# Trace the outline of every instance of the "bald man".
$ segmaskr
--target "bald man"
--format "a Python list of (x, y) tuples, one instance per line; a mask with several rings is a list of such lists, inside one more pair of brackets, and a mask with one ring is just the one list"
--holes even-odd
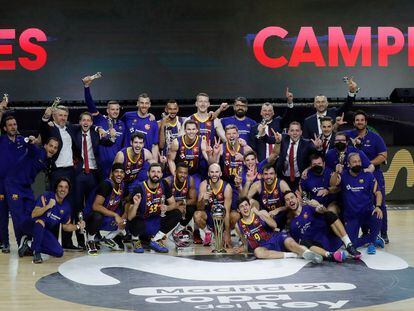
[(229, 183), (228, 183), (222, 179), (222, 172), (220, 166), (216, 163), (212, 163), (208, 169), (208, 179), (204, 180), (200, 185), (197, 206), (197, 210), (194, 214), (194, 220), (200, 231), (200, 236), (204, 246), (210, 245), (212, 232), (210, 231), (214, 229), (214, 225), (211, 213), (214, 205), (219, 204), (223, 205), (226, 211), (224, 219), (224, 247), (231, 247), (230, 230), (230, 219), (232, 196), (232, 189)]

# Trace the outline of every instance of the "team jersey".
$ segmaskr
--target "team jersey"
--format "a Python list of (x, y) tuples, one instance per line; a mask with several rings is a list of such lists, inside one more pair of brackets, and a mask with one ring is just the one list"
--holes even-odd
[(160, 207), (163, 199), (164, 199), (166, 205), (167, 199), (171, 197), (171, 191), (166, 181), (162, 179), (155, 189), (150, 189), (146, 181), (139, 183), (132, 196), (132, 198), (135, 194), (140, 193), (141, 195), (141, 201), (139, 207), (137, 211), (137, 216), (143, 219), (160, 218), (161, 211)]
[(272, 186), (270, 191), (266, 190), (265, 184), (262, 178), (261, 183), (262, 190), (259, 196), (260, 197), (259, 202), (261, 209), (266, 209), (264, 210), (270, 211), (274, 210), (279, 207), (282, 206), (283, 199), (284, 197), (283, 193), (280, 188), (280, 179), (277, 178)]
[(308, 199), (312, 200), (313, 199), (317, 201), (323, 205), (326, 206), (332, 201), (333, 197), (331, 194), (324, 196), (318, 196), (317, 193), (321, 190), (325, 189), (329, 190), (330, 184), (330, 179), (333, 172), (331, 169), (326, 167), (323, 171), (322, 175), (318, 175), (308, 169), (307, 178), (305, 179), (301, 178), (300, 183), (302, 191), (307, 194)]
[[(254, 180), (251, 182), (253, 183), (257, 181), (262, 179), (263, 167), (264, 165), (268, 163), (268, 160), (266, 159), (257, 164), (257, 173), (258, 173)], [(244, 185), (247, 181), (247, 176), (248, 168), (244, 165), (243, 164), (242, 177), (242, 184)]]
[(302, 208), (301, 213), (293, 218), (290, 223), (290, 229), (289, 233), (293, 239), (300, 243), (303, 241), (308, 241), (319, 246), (328, 251), (335, 251), (341, 247), (342, 243), (341, 239), (335, 235), (333, 233), (325, 221), (324, 216), (317, 213), (314, 207), (305, 204)]
[(14, 141), (10, 140), (10, 138), (6, 135), (1, 135), (0, 138), (0, 180), (5, 179), (9, 172), (16, 164), (19, 159), (26, 153), (27, 149), (27, 143), (24, 142), (24, 137), (20, 136), (16, 136)]
[(375, 178), (372, 173), (364, 172), (360, 172), (357, 176), (352, 176), (348, 171), (344, 171), (341, 176), (341, 185), (344, 213), (344, 218), (357, 218), (359, 213), (363, 213), (367, 211), (373, 211), (374, 207), (374, 194)]
[(202, 154), (201, 145), (202, 139), (201, 141), (200, 136), (197, 136), (193, 144), (189, 145), (186, 144), (184, 136), (178, 138), (178, 148), (175, 161), (176, 163), (180, 162), (184, 162), (188, 165), (189, 169), (189, 174), (200, 173), (199, 168), (202, 157), (203, 158)]
[(145, 153), (143, 148), (137, 160), (133, 161), (130, 157), (128, 153), (128, 150), (132, 150), (132, 147), (128, 147), (121, 149), (122, 154), (123, 152), (124, 157), (123, 168), (124, 166), (125, 175), (124, 182), (129, 183), (133, 182), (136, 178), (139, 172), (144, 169), (145, 170), (148, 163), (145, 158)]
[[(103, 138), (104, 144), (102, 143), (98, 145), (98, 153), (99, 155), (98, 160), (100, 169), (104, 168), (107, 172), (109, 171), (117, 152), (122, 149), (124, 144), (125, 132), (125, 126), (124, 122), (118, 119), (112, 119), (105, 115), (99, 113), (93, 116), (93, 123), (98, 126), (107, 131), (112, 128), (116, 131), (116, 135), (111, 141), (108, 136)], [(89, 87), (85, 87), (84, 90), (85, 99), (88, 109), (90, 113), (94, 114), (98, 111), (95, 103), (92, 97)], [(129, 144), (128, 140), (125, 144)]]
[(247, 142), (249, 138), (250, 131), (254, 126), (254, 125), (258, 123), (250, 118), (246, 117), (242, 120), (237, 119), (234, 115), (230, 117), (226, 117), (221, 119), (221, 122), (224, 130), (227, 125), (234, 124), (238, 129), (239, 137), (243, 139)]
[(96, 196), (99, 195), (104, 197), (103, 207), (111, 211), (116, 212), (119, 214), (122, 214), (122, 200), (125, 194), (125, 187), (124, 182), (120, 183), (118, 190), (116, 190), (115, 183), (111, 178), (107, 178), (99, 184), (98, 188), (95, 190), (89, 198), (84, 210), (85, 215), (90, 213), (92, 210), (92, 206)]
[[(386, 152), (387, 150), (385, 143), (382, 137), (379, 135), (369, 130), (367, 130), (367, 132), (365, 136), (358, 138), (361, 140), (361, 144), (360, 144), (358, 149), (364, 152), (368, 159), (372, 160), (377, 157), (379, 153)], [(358, 137), (358, 131), (356, 130), (351, 130), (346, 133), (350, 136), (348, 137), (354, 138)], [(379, 169), (379, 165), (377, 168)]]
[(220, 165), (222, 169), (223, 175), (223, 179), (232, 184), (234, 184), (234, 179), (236, 175), (241, 175), (243, 167), (243, 161), (236, 161), (235, 154), (238, 153), (244, 154), (244, 147), (238, 145), (237, 149), (233, 151), (229, 147), (228, 143), (222, 144), (222, 154), (220, 158)]
[(208, 144), (213, 145), (214, 141), (214, 136), (215, 138), (216, 133), (214, 125), (214, 120), (209, 116), (207, 119), (203, 120), (199, 118), (196, 114), (190, 115), (190, 119), (196, 122), (197, 122), (199, 129), (199, 136), (208, 143)]
[(20, 158), (15, 165), (11, 167), (7, 179), (8, 181), (17, 184), (23, 185), (28, 187), (33, 184), (37, 175), (40, 171), (44, 170), (49, 167), (51, 163), (51, 159), (48, 159), (44, 148), (33, 144), (28, 144), (27, 149), (27, 153)]
[[(176, 139), (179, 137), (180, 131), (184, 123), (185, 118), (181, 117), (176, 117), (175, 123), (172, 124), (168, 123), (164, 128), (165, 146), (163, 150), (162, 149), (163, 154), (167, 154), (169, 146), (170, 146), (174, 139)], [(162, 121), (157, 121), (160, 122)]]
[(318, 214), (315, 210), (315, 208), (309, 205), (303, 205), (301, 213), (293, 218), (290, 224), (290, 229), (289, 233), (295, 240), (299, 242), (303, 240), (313, 241), (317, 239), (318, 235), (326, 234), (326, 223), (322, 216)]
[(158, 144), (159, 135), (157, 122), (155, 120), (151, 121), (149, 116), (143, 118), (139, 116), (137, 112), (133, 111), (134, 112), (126, 112), (121, 119), (125, 123), (126, 129), (126, 134), (124, 144), (124, 146), (130, 146), (130, 138), (132, 133), (137, 132), (144, 134), (144, 148), (148, 149), (148, 150), (152, 151), (152, 147), (154, 144)]
[(46, 192), (38, 197), (34, 206), (43, 207), (42, 196), (44, 197), (46, 206), (49, 203), (50, 199), (55, 199), (56, 203), (52, 208), (48, 210), (42, 215), (38, 217), (33, 218), (34, 221), (41, 219), (45, 224), (45, 228), (51, 229), (61, 224), (66, 224), (70, 220), (71, 214), (71, 208), (69, 202), (65, 199), (60, 203), (56, 200), (55, 193), (53, 192)]
[(260, 246), (267, 241), (272, 237), (273, 231), (266, 223), (266, 222), (261, 219), (255, 214), (253, 214), (252, 222), (248, 223), (243, 219), (240, 219), (237, 223), (239, 229), (241, 233), (248, 243), (248, 245), (252, 250)]
[[(336, 169), (336, 165), (339, 164), (343, 164), (346, 171), (349, 168), (348, 163), (348, 155), (351, 153), (358, 153), (360, 156), (363, 169), (364, 168), (366, 168), (371, 164), (369, 159), (367, 157), (363, 151), (359, 150), (352, 146), (347, 146), (347, 147), (342, 156), (341, 155), (336, 148), (328, 150), (326, 154), (325, 159), (326, 166), (333, 170), (334, 172)], [(343, 159), (340, 158), (342, 157)]]
[(219, 186), (218, 190), (214, 190), (211, 184), (210, 180), (206, 181), (208, 182), (212, 190), (212, 194), (208, 202), (207, 206), (205, 206), (206, 212), (210, 212), (214, 204), (220, 204), (224, 206), (225, 198), (224, 194), (227, 184), (227, 182), (223, 180), (219, 180)]
[[(367, 157), (370, 161), (377, 157), (381, 153), (386, 152), (387, 150), (384, 140), (381, 136), (369, 130), (368, 130), (365, 136), (361, 138), (360, 137), (361, 143), (359, 146), (359, 150), (363, 151)], [(380, 187), (384, 188), (385, 183), (384, 179), (380, 165), (376, 165), (375, 168), (374, 175)], [(359, 135), (357, 130), (352, 130), (347, 133), (351, 138), (355, 138)]]
[(175, 180), (174, 176), (170, 176), (168, 177), (170, 186), (172, 190), (172, 195), (174, 198), (176, 202), (183, 201), (183, 200), (188, 198), (188, 194), (190, 189), (191, 176), (188, 176), (183, 185), (179, 188), (176, 183)]

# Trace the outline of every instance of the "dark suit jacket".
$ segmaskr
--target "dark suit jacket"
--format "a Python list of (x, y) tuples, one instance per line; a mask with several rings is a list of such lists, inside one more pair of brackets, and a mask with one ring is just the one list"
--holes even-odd
[[(251, 130), (249, 134), (248, 144), (257, 154), (259, 162), (264, 160), (266, 157), (266, 143), (274, 144), (275, 140), (273, 135), (270, 131), (270, 136), (266, 135), (258, 139), (257, 137), (259, 123), (257, 123)], [(275, 117), (269, 125), (269, 127), (280, 133), (294, 119), (296, 108), (287, 108), (283, 116), (281, 117), (279, 116)]]
[[(309, 139), (313, 139), (315, 133), (317, 134), (319, 133), (316, 113), (304, 119), (303, 130), (303, 137)], [(355, 99), (355, 97), (348, 96), (346, 101), (340, 107), (336, 107), (328, 108), (327, 113), (326, 115), (330, 117), (335, 121), (336, 117), (340, 115), (344, 112), (346, 112), (351, 109)]]
[[(43, 121), (42, 119), (40, 126), (40, 133), (43, 145), (51, 137), (57, 138), (59, 142), (58, 150), (53, 159), (54, 161), (58, 158), (62, 148), (63, 142), (58, 127), (51, 121)], [(69, 124), (67, 126), (67, 131), (70, 136), (72, 140), (72, 148), (74, 163), (80, 156), (80, 151), (76, 149), (76, 147), (74, 143), (75, 139), (74, 127)], [(52, 170), (56, 169), (55, 163), (54, 165), (53, 163)]]
[[(82, 145), (82, 132), (80, 124), (71, 124), (69, 123), (65, 126), (67, 127), (67, 131), (70, 136), (72, 140), (72, 152), (74, 164), (77, 173), (82, 170), (83, 163), (83, 159), (81, 155)], [(43, 144), (51, 137), (56, 137), (59, 142), (58, 150), (53, 159), (53, 163), (52, 170), (56, 169), (55, 161), (58, 157), (61, 151), (62, 147), (62, 138), (60, 132), (58, 128), (53, 122), (47, 121), (46, 122), (42, 120), (40, 127), (40, 133)], [(96, 160), (98, 156), (97, 146), (99, 143), (99, 135), (96, 131), (97, 126), (92, 126), (90, 130), (93, 148)]]
[[(94, 130), (94, 127), (91, 127), (89, 132), (91, 136), (92, 146), (93, 152), (98, 166), (98, 156), (99, 158), (98, 146), (100, 142), (100, 137), (98, 133)], [(74, 128), (74, 138), (75, 138), (72, 142), (75, 144), (76, 150), (82, 151), (83, 138), (82, 133), (82, 129), (79, 125), (78, 127)], [(77, 164), (76, 162), (75, 167), (76, 173), (78, 173), (82, 171), (83, 163), (83, 159), (82, 154), (78, 160), (77, 158)]]
[[(301, 138), (300, 137), (297, 152), (297, 165), (301, 174), (310, 164), (310, 158), (309, 160), (310, 155), (318, 152), (311, 141), (307, 139)], [(278, 176), (283, 176), (283, 173), (285, 166), (286, 157), (289, 151), (288, 149), (290, 144), (290, 137), (284, 134), (282, 138), (279, 158), (278, 158), (276, 166), (277, 168), (277, 172)]]
[[(332, 133), (332, 134), (328, 142), (328, 146), (324, 154), (323, 153), (323, 157), (329, 150), (334, 148), (335, 134), (336, 133)], [(323, 139), (323, 134), (322, 134), (318, 137), (320, 137), (322, 141)], [(322, 151), (321, 152), (322, 154)]]

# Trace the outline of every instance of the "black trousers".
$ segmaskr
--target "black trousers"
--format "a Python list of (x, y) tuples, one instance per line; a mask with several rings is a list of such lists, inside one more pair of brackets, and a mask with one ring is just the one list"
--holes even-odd
[(196, 210), (196, 206), (192, 205), (187, 205), (186, 207), (186, 211), (184, 219), (183, 219), (181, 214), (181, 218), (180, 223), (182, 226), (187, 226), (189, 222), (190, 222), (193, 217), (194, 213)]
[[(75, 204), (72, 209), (72, 219), (75, 224), (79, 221), (79, 212), (83, 212), (85, 205), (86, 200), (87, 201), (88, 197), (98, 185), (98, 170), (92, 170), (87, 174), (83, 171), (76, 175), (75, 180), (75, 185), (74, 189), (75, 195)], [(76, 230), (76, 235), (78, 244), (83, 246), (85, 242), (84, 239), (84, 235), (77, 231)]]

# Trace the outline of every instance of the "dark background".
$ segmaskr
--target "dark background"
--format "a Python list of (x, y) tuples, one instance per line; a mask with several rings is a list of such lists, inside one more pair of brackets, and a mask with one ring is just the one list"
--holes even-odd
[[(46, 65), (40, 70), (32, 72), (23, 69), (18, 65), (17, 71), (0, 71), (0, 92), (9, 92), (11, 101), (50, 100), (59, 95), (64, 100), (79, 100), (83, 98), (82, 86), (80, 78), (85, 75), (101, 71), (105, 77), (94, 85), (94, 96), (98, 99), (135, 99), (140, 92), (148, 92), (152, 98), (164, 99), (173, 98), (193, 98), (199, 91), (207, 92), (213, 98), (233, 98), (240, 95), (253, 98), (284, 97), (284, 87), (290, 86), (296, 97), (310, 97), (322, 93), (328, 96), (344, 96), (344, 85), (341, 79), (344, 75), (354, 75), (362, 88), (361, 97), (387, 97), (395, 87), (414, 87), (413, 69), (407, 66), (407, 46), (399, 55), (391, 57), (388, 68), (377, 67), (377, 51), (376, 38), (372, 39), (373, 66), (369, 68), (347, 68), (342, 65), (336, 68), (317, 68), (312, 64), (303, 64), (296, 68), (286, 67), (275, 69), (266, 68), (257, 62), (253, 54), (252, 39), (257, 32), (268, 26), (280, 26), (290, 32), (285, 40), (269, 39), (265, 47), (270, 55), (289, 55), (301, 26), (312, 26), (319, 39), (320, 46), (327, 62), (327, 41), (322, 37), (328, 34), (328, 26), (341, 26), (345, 34), (354, 35), (358, 26), (372, 26), (372, 36), (377, 35), (377, 26), (394, 26), (407, 33), (407, 26), (414, 26), (412, 15), (414, 5), (412, 1), (260, 1), (77, 1), (46, 1), (3, 1), (0, 10), (0, 28), (17, 28), (17, 35), (27, 28), (36, 27), (44, 31), (48, 37), (48, 42), (40, 44), (47, 50), (48, 58)], [(23, 54), (15, 40), (13, 60)], [(10, 56), (0, 55), (0, 59), (10, 59)]]

